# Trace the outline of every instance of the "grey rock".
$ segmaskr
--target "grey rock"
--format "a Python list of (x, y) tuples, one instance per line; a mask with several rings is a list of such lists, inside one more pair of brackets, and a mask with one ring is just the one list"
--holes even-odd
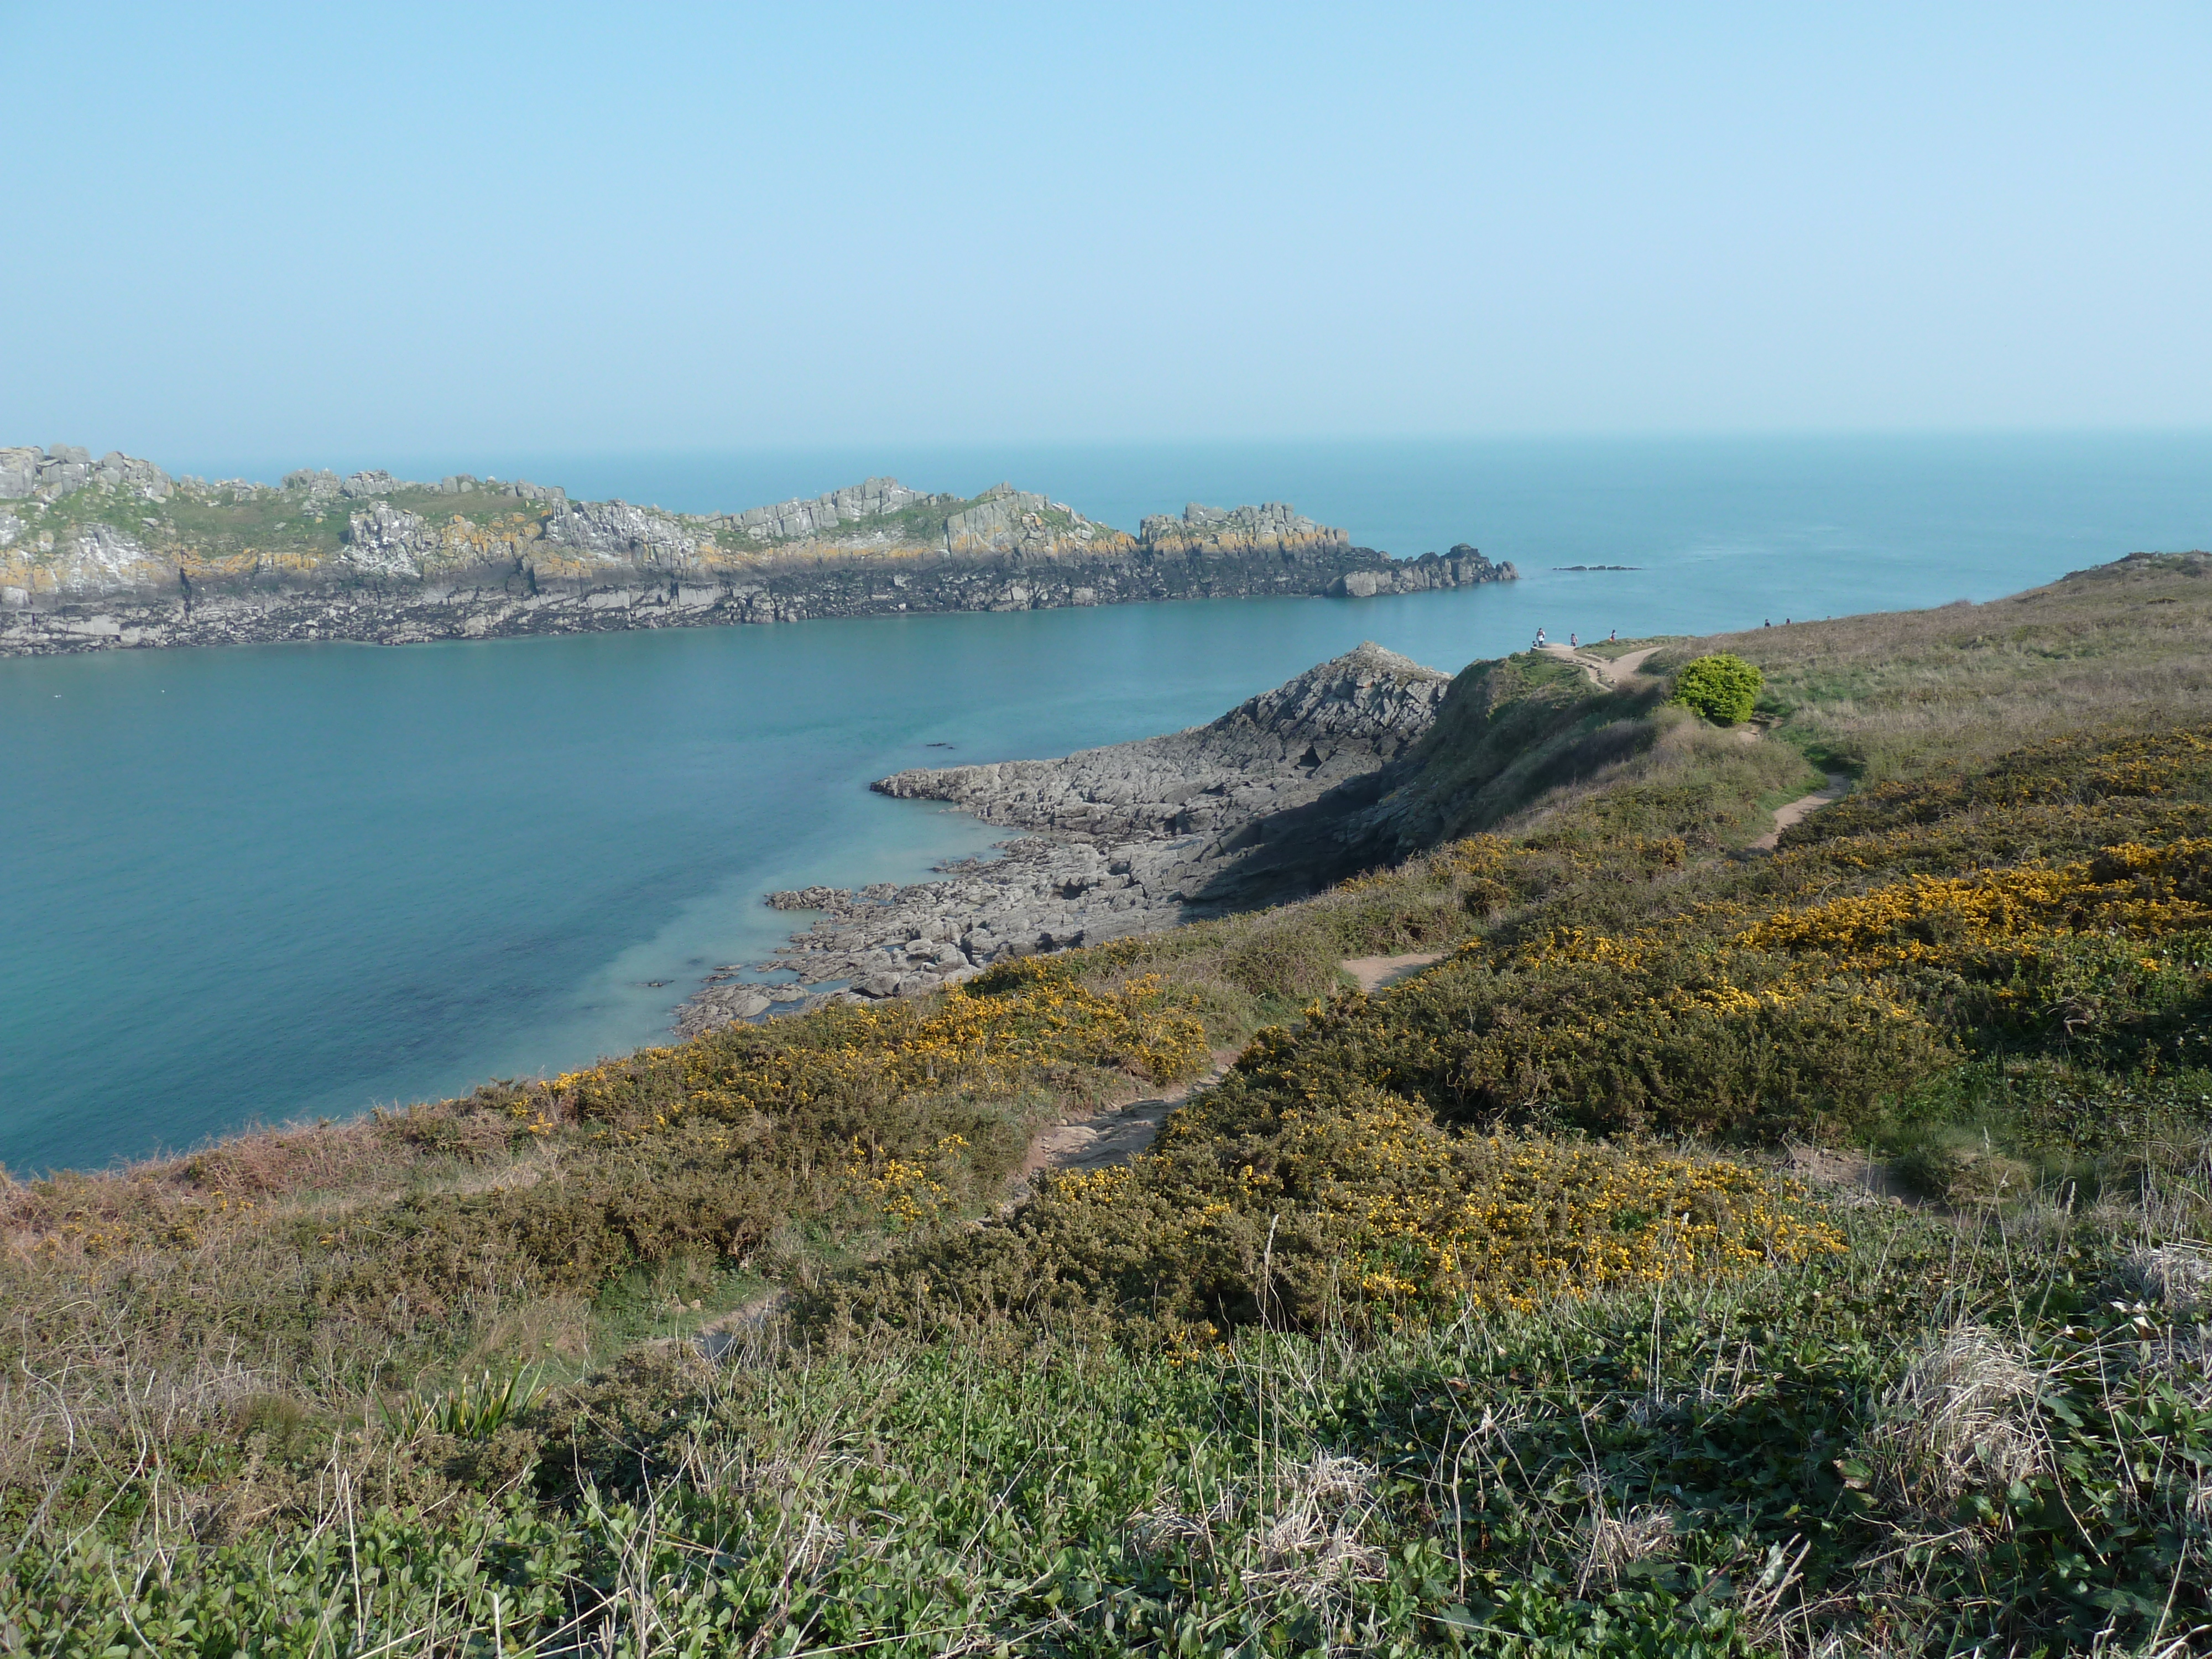
[(790, 539), (810, 536), (846, 524), (857, 524), (931, 499), (888, 477), (872, 477), (859, 484), (810, 499), (796, 499), (720, 518), (719, 522), (757, 541)]
[[(1380, 781), (1436, 720), (1449, 677), (1366, 643), (1200, 727), (1052, 760), (906, 771), (872, 786), (886, 794), (953, 801), (988, 821), (1037, 832), (1000, 844), (997, 859), (957, 860), (921, 884), (851, 890), (820, 886), (769, 895), (771, 907), (824, 913), (762, 967), (790, 968), (805, 985), (842, 986), (863, 1000), (914, 995), (963, 980), (994, 963), (1123, 937), (1259, 899), (1285, 896), (1312, 874), (1309, 866), (1279, 857), (1273, 826), (1327, 825), (1368, 804)], [(679, 1010), (676, 1030), (688, 1036), (732, 1018), (724, 987), (708, 986)]]
[(1450, 678), (1370, 642), (1249, 702), (1206, 726), (1051, 760), (906, 771), (871, 786), (896, 798), (945, 799), (963, 805), (987, 822), (1097, 836), (1206, 834), (1315, 799), (1348, 776), (1373, 769), (1402, 753), (1433, 721)]
[(350, 498), (381, 496), (407, 486), (387, 471), (377, 470), (359, 471), (348, 476), (341, 482), (339, 494)]
[(377, 499), (367, 510), (351, 514), (341, 557), (356, 574), (387, 579), (414, 579), (421, 577), (422, 562), (436, 554), (440, 543), (438, 532), (417, 515)]
[(18, 499), (30, 496), (35, 486), (43, 452), (33, 447), (0, 447), (0, 499)]
[(542, 537), (550, 544), (567, 547), (610, 562), (629, 561), (663, 565), (692, 563), (702, 544), (700, 536), (672, 515), (616, 501), (568, 503), (545, 520)]
[(1345, 530), (1321, 526), (1283, 502), (1220, 509), (1190, 502), (1179, 520), (1168, 515), (1150, 515), (1140, 522), (1139, 539), (1150, 551), (1216, 556), (1231, 552), (1348, 548), (1350, 538)]

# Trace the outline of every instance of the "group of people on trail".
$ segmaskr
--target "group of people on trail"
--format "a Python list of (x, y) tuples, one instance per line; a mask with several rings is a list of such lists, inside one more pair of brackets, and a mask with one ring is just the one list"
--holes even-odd
[[(1546, 630), (1540, 627), (1536, 630), (1534, 644), (1535, 649), (1541, 650), (1547, 647)], [(1569, 647), (1571, 650), (1579, 650), (1578, 634), (1571, 631)], [(1607, 643), (1618, 641), (1618, 631), (1616, 628), (1609, 633)]]

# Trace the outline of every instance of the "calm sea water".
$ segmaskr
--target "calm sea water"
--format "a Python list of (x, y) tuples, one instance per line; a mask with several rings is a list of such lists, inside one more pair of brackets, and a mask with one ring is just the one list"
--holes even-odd
[[(569, 1066), (654, 1039), (703, 971), (766, 956), (788, 924), (759, 902), (775, 887), (918, 878), (938, 860), (987, 848), (993, 833), (941, 808), (870, 795), (866, 781), (911, 764), (1054, 754), (1193, 724), (1367, 638), (1448, 670), (1524, 645), (1532, 634), (1690, 632), (2002, 594), (2135, 550), (2212, 545), (2212, 435), (2151, 437), (1364, 445), (722, 456), (422, 458), (408, 471), (487, 471), (689, 510), (744, 506), (891, 471), (916, 485), (972, 492), (1005, 475), (1121, 526), (1188, 501), (1281, 500), (1401, 555), (1467, 541), (1521, 568), (1516, 586), (1367, 601), (1247, 600), (376, 648), (328, 644), (0, 661), (0, 1161), (20, 1171), (143, 1155), (260, 1121), (347, 1113)], [(1578, 562), (1638, 565), (1633, 572), (1558, 573)], [(219, 457), (200, 470), (275, 476)]]

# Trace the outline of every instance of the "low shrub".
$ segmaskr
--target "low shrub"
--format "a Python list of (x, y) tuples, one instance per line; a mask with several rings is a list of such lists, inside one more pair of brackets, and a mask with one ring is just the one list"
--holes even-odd
[(1722, 725), (1737, 723), (1750, 718), (1765, 679), (1759, 667), (1730, 653), (1701, 655), (1685, 665), (1674, 676), (1673, 700)]
[(1407, 1099), (1370, 1087), (1293, 1108), (1248, 1085), (1229, 1085), (1175, 1118), (1152, 1154), (1127, 1165), (1051, 1179), (1013, 1218), (923, 1241), (831, 1285), (799, 1309), (804, 1324), (849, 1334), (872, 1325), (930, 1332), (1016, 1318), (1122, 1334), (1174, 1348), (1209, 1342), (1232, 1326), (1263, 1322), (1305, 1328), (1387, 1326), (1471, 1310), (1526, 1310), (1560, 1297), (1808, 1256), (1840, 1248), (1840, 1237), (1795, 1186), (1723, 1160), (1537, 1137), (1466, 1136), (1440, 1127)]

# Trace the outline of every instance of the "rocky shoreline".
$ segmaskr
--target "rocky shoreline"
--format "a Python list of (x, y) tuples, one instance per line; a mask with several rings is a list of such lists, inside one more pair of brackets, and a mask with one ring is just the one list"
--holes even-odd
[(744, 513), (685, 515), (619, 501), (572, 501), (562, 488), (456, 475), (433, 483), (301, 469), (276, 486), (173, 477), (145, 460), (65, 447), (0, 449), (0, 654), (331, 639), (384, 643), (954, 611), (1010, 611), (1170, 599), (1298, 594), (1355, 599), (1513, 580), (1516, 571), (1465, 544), (1407, 561), (1351, 544), (1348, 535), (1277, 504), (1222, 509), (1191, 504), (1180, 517), (1147, 517), (1135, 536), (1091, 521), (1066, 505), (1004, 483), (971, 500), (921, 493), (888, 478)]
[[(1436, 720), (1452, 678), (1370, 643), (1313, 669), (1200, 727), (1047, 760), (902, 771), (871, 787), (894, 797), (943, 800), (1026, 834), (1001, 844), (1000, 858), (960, 860), (926, 883), (848, 890), (815, 888), (769, 896), (771, 907), (823, 913), (765, 963), (722, 969), (678, 1011), (678, 1036), (843, 996), (863, 1000), (921, 994), (957, 981), (998, 961), (1126, 936), (1308, 891), (1340, 874), (1340, 828), (1376, 801), (1392, 770)], [(785, 969), (796, 981), (772, 987), (738, 975)]]

